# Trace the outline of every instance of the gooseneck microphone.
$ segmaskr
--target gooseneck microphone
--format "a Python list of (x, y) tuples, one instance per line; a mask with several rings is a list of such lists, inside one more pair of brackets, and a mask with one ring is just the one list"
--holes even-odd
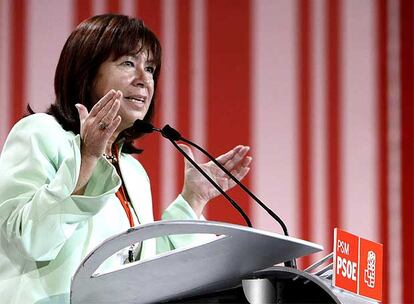
[(212, 161), (224, 172), (239, 186), (255, 201), (271, 216), (279, 223), (282, 228), (285, 235), (289, 236), (287, 227), (280, 217), (278, 216), (269, 208), (258, 198), (232, 174), (212, 156), (204, 149), (195, 143), (187, 139), (183, 138), (179, 132), (170, 126), (168, 124), (161, 129), (158, 129), (152, 126), (151, 124), (141, 120), (135, 120), (134, 126), (140, 131), (144, 133), (150, 133), (154, 131), (158, 131), (165, 137), (170, 140), (173, 144), (177, 141), (180, 140), (191, 145), (200, 151), (204, 154)]
[(243, 210), (223, 189), (202, 169), (200, 167), (192, 158), (179, 147), (176, 141), (180, 139), (181, 137), (180, 133), (174, 129), (167, 125), (163, 129), (159, 129), (154, 127), (149, 123), (139, 119), (134, 122), (133, 128), (136, 132), (145, 133), (151, 133), (154, 131), (160, 132), (165, 138), (169, 139), (174, 146), (203, 176), (230, 202), (234, 208), (238, 211), (245, 221), (248, 227), (252, 227), (251, 222), (247, 215)]
[[(240, 187), (274, 219), (277, 221), (282, 228), (285, 236), (289, 236), (287, 227), (281, 218), (278, 216), (258, 198), (219, 162), (204, 149), (195, 143), (187, 139), (183, 138), (179, 132), (167, 124), (161, 129), (155, 128), (150, 123), (140, 120), (136, 120), (134, 123), (134, 127), (138, 131), (144, 133), (151, 133), (154, 131), (160, 132), (162, 136), (170, 140), (177, 150), (189, 160), (192, 165), (211, 182), (220, 193), (224, 195), (227, 200), (238, 210), (245, 220), (249, 227), (252, 227), (250, 221), (247, 216), (237, 203), (228, 196), (190, 157), (177, 145), (176, 141), (180, 140), (194, 147), (205, 155), (224, 172)], [(285, 266), (296, 268), (296, 260), (285, 261)]]

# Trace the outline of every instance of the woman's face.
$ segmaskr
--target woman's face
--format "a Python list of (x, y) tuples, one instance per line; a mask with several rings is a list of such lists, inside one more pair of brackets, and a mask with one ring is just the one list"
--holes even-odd
[(150, 52), (144, 51), (139, 53), (122, 56), (115, 60), (111, 57), (101, 64), (98, 70), (94, 85), (93, 99), (95, 103), (105, 95), (110, 89), (119, 90), (123, 93), (118, 114), (122, 119), (118, 130), (121, 131), (132, 126), (135, 120), (144, 118), (149, 108), (154, 92), (154, 77), (155, 65), (152, 60)]

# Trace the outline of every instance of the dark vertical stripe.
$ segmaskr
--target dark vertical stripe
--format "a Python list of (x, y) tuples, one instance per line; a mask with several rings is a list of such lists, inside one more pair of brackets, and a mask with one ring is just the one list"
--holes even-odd
[(327, 2), (327, 59), (327, 92), (326, 96), (327, 142), (327, 191), (328, 219), (329, 224), (328, 229), (329, 233), (329, 244), (333, 244), (333, 233), (334, 227), (341, 227), (340, 213), (341, 209), (341, 186), (342, 182), (341, 175), (341, 93), (340, 89), (341, 77), (340, 60), (341, 56), (340, 33), (341, 16), (340, 11), (340, 0), (331, 0)]
[(400, 47), (401, 111), (401, 194), (402, 206), (401, 210), (402, 228), (402, 257), (403, 265), (402, 269), (403, 275), (402, 281), (404, 285), (402, 303), (414, 303), (414, 239), (413, 235), (414, 229), (414, 223), (413, 219), (414, 213), (414, 115), (414, 63), (413, 59), (414, 53), (414, 2), (411, 0), (401, 0), (400, 5)]
[(9, 64), (11, 84), (10, 90), (11, 104), (12, 102), (10, 121), (11, 126), (23, 117), (26, 94), (26, 42), (27, 2), (23, 0), (10, 1), (11, 31), (10, 55), (11, 59)]
[(137, 3), (137, 10), (139, 18), (144, 19), (145, 25), (149, 27), (157, 36), (157, 37), (161, 39), (161, 28), (162, 22), (161, 24), (162, 15), (161, 13), (162, 9), (162, 5), (161, 0), (139, 0)]
[(379, 210), (378, 230), (380, 234), (381, 243), (384, 245), (383, 250), (383, 303), (388, 303), (388, 285), (389, 266), (387, 261), (389, 256), (388, 237), (388, 196), (389, 192), (388, 183), (388, 166), (389, 162), (388, 149), (388, 88), (387, 47), (388, 43), (387, 34), (387, 26), (388, 22), (387, 15), (387, 0), (380, 0), (376, 2), (377, 8), (376, 30), (377, 36), (377, 48), (378, 52), (377, 59), (377, 92), (378, 96), (377, 101), (378, 141), (377, 151), (378, 167), (377, 181)]
[[(185, 137), (188, 137), (190, 132), (191, 118), (189, 113), (191, 113), (189, 95), (190, 89), (192, 85), (190, 76), (191, 72), (191, 60), (192, 54), (190, 30), (190, 20), (192, 7), (191, 4), (191, 0), (180, 0), (178, 3), (176, 13), (177, 28), (176, 47), (177, 61), (176, 70), (177, 100), (176, 98), (177, 108), (177, 127)], [(182, 157), (177, 154), (177, 178), (177, 191), (181, 192), (182, 182), (182, 176), (184, 168)]]
[[(297, 73), (298, 81), (298, 113), (297, 117), (298, 129), (298, 167), (299, 191), (300, 229), (300, 238), (307, 240), (311, 240), (311, 226), (312, 190), (312, 177), (311, 173), (312, 169), (311, 165), (312, 155), (312, 134), (311, 130), (312, 120), (311, 106), (312, 102), (311, 98), (312, 94), (311, 60), (312, 56), (311, 47), (312, 25), (311, 18), (311, 3), (307, 0), (302, 0), (298, 2), (298, 52)], [(301, 259), (302, 267), (308, 266), (311, 258), (307, 256)]]
[[(251, 73), (250, 58), (251, 4), (249, 0), (212, 0), (207, 2), (207, 105), (207, 114), (208, 130), (207, 139), (209, 150), (216, 155), (220, 154), (239, 144), (250, 144), (250, 121)], [(234, 222), (244, 224), (243, 220), (225, 200), (221, 198), (209, 203), (209, 217), (217, 220)], [(237, 189), (229, 192), (249, 215), (249, 200)], [(244, 182), (249, 185), (248, 178)]]
[(92, 0), (76, 0), (75, 3), (74, 26), (78, 25), (79, 23), (92, 15)]
[(120, 1), (118, 0), (107, 0), (106, 3), (106, 11), (109, 13), (119, 13), (120, 11)]
[[(160, 137), (155, 135), (147, 136), (140, 140), (138, 145), (144, 149), (144, 152), (138, 157), (146, 169), (150, 178), (151, 182), (152, 193), (155, 219), (159, 219), (161, 215), (162, 211), (160, 199), (160, 194), (162, 189), (161, 180), (161, 168), (160, 164), (161, 160), (160, 155), (161, 152), (160, 147)], [(161, 14), (162, 8), (160, 0), (140, 0), (137, 4), (137, 9), (139, 18), (143, 19), (145, 24), (154, 32), (161, 41), (162, 45), (161, 28)], [(162, 79), (158, 82), (157, 93), (155, 100), (156, 104), (155, 106), (156, 114), (153, 122), (155, 126), (160, 126), (160, 118), (162, 106), (162, 95), (160, 82)], [(161, 79), (162, 77), (162, 70), (161, 72)]]

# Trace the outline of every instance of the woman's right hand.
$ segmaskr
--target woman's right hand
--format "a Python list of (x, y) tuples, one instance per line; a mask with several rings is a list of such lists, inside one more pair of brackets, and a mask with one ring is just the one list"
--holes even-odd
[(81, 104), (75, 104), (78, 110), (80, 121), (80, 135), (82, 140), (81, 147), (81, 163), (79, 175), (73, 194), (80, 195), (84, 194), (84, 192), (97, 162), (98, 158), (104, 153), (110, 138), (115, 137), (114, 133), (118, 127), (121, 121), (121, 117), (117, 115), (120, 105), (120, 101), (122, 97), (122, 92), (113, 90), (111, 90), (95, 104), (89, 114), (86, 107)]
[(81, 104), (75, 104), (78, 110), (80, 122), (80, 134), (82, 141), (81, 152), (82, 150), (82, 156), (99, 158), (105, 151), (109, 140), (121, 122), (121, 118), (117, 115), (120, 105), (120, 100), (123, 94), (119, 91), (111, 90), (95, 104), (89, 114), (86, 107)]

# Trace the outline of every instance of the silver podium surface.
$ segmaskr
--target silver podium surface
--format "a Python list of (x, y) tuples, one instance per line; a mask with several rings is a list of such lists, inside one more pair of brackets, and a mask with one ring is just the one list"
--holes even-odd
[[(279, 263), (323, 250), (322, 246), (306, 241), (278, 234), (242, 226), (219, 222), (203, 221), (159, 221), (130, 229), (123, 233), (108, 239), (92, 251), (82, 262), (72, 279), (71, 292), (71, 303), (157, 303), (171, 299), (188, 297), (229, 288), (241, 282), (241, 278), (255, 271), (269, 267)], [(184, 234), (203, 233), (219, 235), (216, 240), (194, 247), (179, 249), (156, 256), (148, 260), (139, 261), (98, 276), (94, 275), (99, 266), (110, 256), (134, 243), (167, 235)]]

